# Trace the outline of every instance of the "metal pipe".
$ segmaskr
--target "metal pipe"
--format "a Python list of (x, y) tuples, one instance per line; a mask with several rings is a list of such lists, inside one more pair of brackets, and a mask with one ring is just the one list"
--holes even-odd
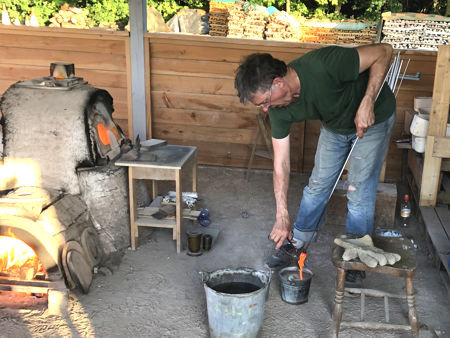
[(401, 86), (402, 84), (403, 79), (405, 78), (405, 74), (407, 69), (410, 62), (410, 59), (408, 59), (408, 61), (405, 67), (403, 75), (402, 74), (401, 79), (399, 85), (399, 86), (395, 95), (396, 98), (398, 94)]

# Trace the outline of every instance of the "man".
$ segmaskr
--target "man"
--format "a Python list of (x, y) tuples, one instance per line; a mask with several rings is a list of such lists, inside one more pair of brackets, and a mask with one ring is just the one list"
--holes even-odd
[[(312, 51), (287, 64), (274, 58), (269, 54), (251, 54), (241, 64), (236, 72), (235, 84), (241, 103), (250, 102), (269, 112), (271, 124), (274, 155), (274, 166), (273, 181), (276, 204), (276, 220), (269, 238), (275, 242), (277, 251), (266, 260), (266, 265), (275, 270), (290, 264), (304, 245), (314, 239), (323, 221), (319, 223), (331, 192), (354, 141), (359, 138), (351, 156), (348, 178), (348, 212), (346, 220), (346, 232), (360, 237), (372, 233), (377, 184), (395, 119), (395, 97), (384, 80), (392, 55), (392, 47), (388, 44), (373, 44), (352, 48), (330, 46)], [(308, 184), (304, 189), (297, 217), (292, 228), (287, 206), (287, 196), (290, 168), (290, 127), (292, 123), (316, 118), (323, 121), (315, 157), (315, 164)], [(286, 239), (291, 241), (284, 245)]]

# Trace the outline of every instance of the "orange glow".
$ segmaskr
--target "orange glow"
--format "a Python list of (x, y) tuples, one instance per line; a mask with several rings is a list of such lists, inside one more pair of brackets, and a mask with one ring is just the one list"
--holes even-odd
[(109, 145), (110, 143), (110, 139), (109, 134), (104, 125), (100, 123), (97, 124), (97, 129), (100, 140), (104, 145)]
[(42, 186), (41, 178), (41, 174), (40, 167), (36, 160), (25, 158), (15, 158), (5, 157), (3, 163), (0, 162), (0, 190), (4, 190), (13, 189), (20, 186)]
[(16, 238), (9, 228), (7, 236), (0, 236), (0, 272), (6, 272), (10, 275), (18, 277), (22, 279), (33, 279), (37, 272), (45, 272), (45, 271), (36, 254), (32, 248), (31, 248), (25, 243), (19, 239)]
[(114, 127), (113, 126), (112, 131), (113, 133), (116, 138), (117, 141), (119, 141), (119, 139), (120, 139), (116, 128)]
[(301, 280), (303, 280), (303, 269), (305, 260), (307, 256), (308, 255), (304, 252), (303, 251), (300, 255), (298, 262), (299, 270), (300, 281)]

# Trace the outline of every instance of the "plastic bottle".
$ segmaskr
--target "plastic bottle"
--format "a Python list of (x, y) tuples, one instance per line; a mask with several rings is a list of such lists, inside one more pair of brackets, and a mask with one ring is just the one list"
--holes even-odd
[(6, 4), (4, 3), (2, 3), (2, 19), (1, 23), (4, 25), (11, 25), (10, 17), (9, 16), (6, 8)]
[(404, 198), (401, 204), (400, 210), (400, 214), (402, 222), (402, 226), (404, 227), (407, 227), (411, 213), (411, 206), (409, 200), (409, 195), (405, 193)]
[(37, 18), (35, 14), (35, 9), (33, 8), (31, 8), (30, 21), (30, 26), (36, 27), (40, 26), (39, 25)]

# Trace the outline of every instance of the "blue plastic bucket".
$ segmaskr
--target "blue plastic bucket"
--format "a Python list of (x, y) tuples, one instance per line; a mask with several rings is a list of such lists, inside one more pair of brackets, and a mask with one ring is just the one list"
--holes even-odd
[(244, 337), (249, 338), (258, 336), (262, 328), (262, 324), (264, 316), (264, 306), (271, 278), (271, 270), (256, 270), (249, 268), (239, 268), (237, 269), (224, 269), (211, 272), (202, 272), (202, 274), (206, 296), (208, 320), (211, 337)]

